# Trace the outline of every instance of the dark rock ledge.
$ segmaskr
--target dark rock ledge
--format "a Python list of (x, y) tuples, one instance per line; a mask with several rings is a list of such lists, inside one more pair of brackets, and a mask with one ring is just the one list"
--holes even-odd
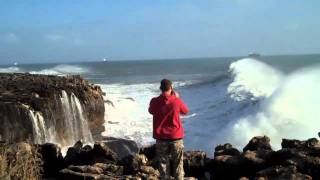
[[(66, 123), (66, 119), (70, 119), (69, 114), (65, 113), (66, 108), (62, 102), (63, 92), (67, 93), (70, 103), (66, 106), (71, 106), (72, 94), (78, 99), (83, 109), (83, 114), (87, 121), (90, 130), (95, 140), (99, 140), (104, 129), (104, 114), (105, 110), (104, 106), (103, 93), (99, 86), (93, 85), (79, 76), (58, 76), (38, 75), (18, 73), (0, 73), (0, 140), (4, 140), (10, 142), (16, 142), (27, 141), (31, 142), (44, 143), (50, 134), (55, 138), (55, 142), (63, 144), (73, 143), (82, 137), (80, 136), (76, 139), (71, 138), (75, 133), (71, 134), (70, 127)], [(40, 115), (43, 117), (44, 123), (48, 132), (42, 129), (36, 132), (32, 123), (32, 117), (30, 117), (30, 112), (33, 112), (35, 116)], [(37, 133), (39, 140), (35, 140), (35, 133)]]
[[(23, 143), (13, 144), (1, 143), (0, 148), (0, 178), (23, 179), (77, 179), (81, 180), (88, 179), (159, 179), (159, 173), (157, 169), (157, 161), (154, 145), (147, 147), (139, 148), (135, 142), (127, 140), (114, 138), (110, 138), (108, 141), (96, 142), (93, 146), (85, 145), (80, 141), (68, 149), (66, 156), (62, 157), (60, 149), (57, 145), (49, 143), (38, 145)], [(254, 137), (242, 151), (236, 149), (230, 144), (218, 145), (215, 149), (214, 158), (207, 157), (205, 152), (201, 151), (186, 151), (184, 154), (184, 167), (187, 179), (239, 180), (301, 180), (320, 179), (320, 144), (318, 140), (314, 138), (304, 141), (283, 139), (282, 144), (282, 149), (275, 151), (271, 149), (269, 137), (264, 136), (262, 137)]]

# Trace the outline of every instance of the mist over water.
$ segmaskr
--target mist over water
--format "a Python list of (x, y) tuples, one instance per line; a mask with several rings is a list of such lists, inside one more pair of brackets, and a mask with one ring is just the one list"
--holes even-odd
[(160, 94), (159, 83), (163, 77), (174, 80), (174, 86), (190, 109), (190, 114), (182, 118), (185, 130), (185, 149), (202, 149), (212, 156), (214, 148), (217, 144), (229, 142), (241, 149), (253, 136), (262, 135), (268, 135), (274, 148), (280, 148), (281, 138), (291, 138), (304, 139), (316, 136), (319, 130), (317, 121), (320, 113), (317, 109), (320, 105), (320, 66), (316, 66), (320, 61), (320, 56), (312, 55), (309, 56), (293, 56), (259, 57), (259, 59), (243, 58), (196, 59), (182, 60), (118, 62), (104, 62), (69, 64), (11, 66), (13, 67), (0, 67), (0, 72), (28, 72), (36, 74), (62, 75), (75, 74), (80, 74), (93, 83), (99, 84), (106, 93), (105, 100), (105, 126), (106, 130), (103, 135), (135, 140), (141, 145), (147, 145), (153, 143), (152, 134), (152, 117), (147, 111), (150, 99)]

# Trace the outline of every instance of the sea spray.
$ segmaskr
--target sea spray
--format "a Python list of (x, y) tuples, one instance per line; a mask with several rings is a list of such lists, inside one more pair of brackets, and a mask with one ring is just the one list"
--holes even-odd
[[(71, 74), (84, 74), (88, 72), (89, 70), (86, 68), (81, 66), (73, 65), (64, 64), (60, 64), (53, 67), (44, 69), (37, 71), (32, 71), (28, 72), (31, 74), (36, 74), (53, 75), (57, 75), (61, 76)], [(0, 71), (1, 73), (1, 68)]]
[(272, 95), (275, 90), (281, 82), (283, 77), (283, 73), (276, 69), (266, 64), (255, 59), (249, 58), (245, 58), (232, 63), (230, 66), (229, 71), (234, 79), (232, 83), (228, 86), (228, 92), (233, 100), (240, 101), (246, 99), (251, 95), (252, 98), (268, 97)]
[[(259, 104), (259, 111), (240, 117), (236, 121), (229, 124), (222, 134), (227, 134), (227, 141), (232, 143), (242, 148), (252, 136), (263, 135), (270, 136), (273, 147), (279, 150), (282, 138), (287, 138), (304, 139), (315, 136), (320, 128), (317, 126), (320, 115), (319, 106), (320, 108), (320, 67), (307, 68), (296, 71), (284, 77), (279, 71), (269, 66), (262, 62), (254, 60), (243, 59), (231, 64), (230, 69), (232, 70), (236, 69), (238, 71), (233, 71), (234, 75), (234, 82), (230, 84), (228, 90), (234, 90), (235, 84), (242, 85), (240, 90), (244, 90), (256, 97), (263, 97)], [(233, 91), (235, 96), (244, 97), (243, 94), (239, 95), (236, 93), (243, 93), (244, 91)], [(258, 67), (258, 71), (252, 70)], [(243, 76), (245, 70), (247, 74)], [(256, 72), (251, 74), (247, 72)]]
[(140, 144), (145, 145), (149, 144), (153, 142), (152, 135), (152, 117), (147, 111), (150, 99), (155, 96), (158, 88), (158, 84), (142, 84), (132, 85), (113, 84), (109, 85), (101, 85), (102, 89), (108, 94), (104, 97), (105, 101), (105, 127), (106, 131), (102, 134), (105, 136), (111, 136), (121, 138), (131, 139), (134, 140)]

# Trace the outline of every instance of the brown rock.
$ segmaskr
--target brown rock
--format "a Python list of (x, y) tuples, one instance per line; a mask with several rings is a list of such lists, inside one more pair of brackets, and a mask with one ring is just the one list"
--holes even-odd
[(248, 150), (252, 151), (261, 150), (272, 150), (270, 143), (270, 138), (269, 138), (266, 136), (257, 136), (253, 138), (249, 141), (249, 142), (243, 149), (243, 151), (247, 151)]
[(187, 151), (185, 152), (184, 153), (184, 166), (185, 174), (186, 176), (195, 177), (199, 179), (203, 178), (205, 176), (205, 172), (208, 170), (206, 166), (207, 160), (206, 153), (203, 151)]
[(260, 178), (264, 178), (270, 180), (310, 180), (313, 178), (308, 175), (297, 172), (297, 170), (295, 166), (290, 166), (286, 167), (280, 166), (274, 166), (258, 172), (257, 175)]
[(220, 145), (216, 146), (214, 156), (224, 155), (228, 155), (235, 156), (240, 155), (240, 151), (233, 147), (232, 146), (231, 144), (227, 143), (228, 144)]

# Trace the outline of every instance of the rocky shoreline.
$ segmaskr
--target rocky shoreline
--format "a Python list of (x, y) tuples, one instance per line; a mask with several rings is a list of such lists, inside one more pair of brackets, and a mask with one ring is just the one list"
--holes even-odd
[[(102, 137), (101, 134), (104, 130), (104, 106), (103, 93), (99, 86), (93, 85), (79, 76), (64, 76), (66, 77), (27, 74), (12, 74), (0, 73), (0, 179), (8, 180), (13, 179), (33, 180), (38, 179), (62, 180), (115, 179), (126, 179), (131, 180), (146, 179), (159, 179), (158, 165), (154, 145), (141, 148), (133, 141), (109, 137)], [(320, 143), (315, 137), (304, 141), (283, 139), (281, 150), (272, 150), (270, 140), (267, 136), (253, 137), (248, 144), (241, 150), (235, 148), (230, 144), (223, 144), (211, 149), (215, 156), (211, 158), (203, 151), (185, 151), (184, 156), (184, 167), (186, 179), (235, 180), (239, 179), (244, 180), (299, 180), (320, 179)], [(70, 145), (65, 157), (62, 156), (60, 145), (65, 146)], [(85, 145), (88, 141), (92, 145)]]
[[(114, 138), (108, 138), (108, 140), (97, 142), (93, 145), (85, 145), (79, 141), (69, 148), (65, 157), (62, 156), (60, 147), (55, 144), (47, 143), (39, 145), (35, 144), (21, 143), (9, 144), (2, 142), (0, 145), (0, 179), (33, 179), (73, 179), (77, 180), (92, 179), (126, 179), (131, 180), (146, 179), (159, 179), (159, 173), (157, 170), (157, 159), (154, 145), (140, 149), (134, 141)], [(239, 179), (244, 180), (248, 179), (267, 180), (307, 180), (320, 178), (320, 142), (315, 138), (309, 139), (305, 141), (283, 139), (282, 144), (282, 149), (275, 151), (270, 147), (270, 140), (267, 136), (253, 137), (248, 144), (241, 151), (235, 148), (230, 144), (217, 145), (214, 150), (214, 158), (209, 158), (204, 151), (186, 151), (184, 154), (184, 167), (186, 175), (186, 179), (202, 179), (235, 180)]]

